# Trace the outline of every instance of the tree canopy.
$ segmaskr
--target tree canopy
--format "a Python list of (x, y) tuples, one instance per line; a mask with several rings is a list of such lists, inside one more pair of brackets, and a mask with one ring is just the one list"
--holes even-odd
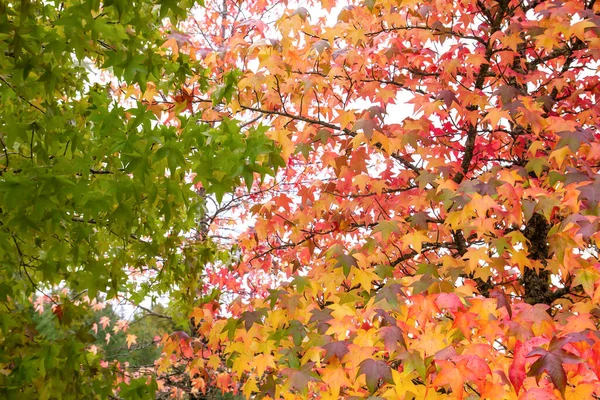
[[(152, 396), (157, 393), (194, 398), (217, 389), (251, 398), (527, 399), (600, 397), (599, 260), (598, 252), (600, 140), (597, 132), (599, 112), (600, 5), (593, 1), (498, 0), (494, 1), (375, 0), (297, 4), (262, 0), (239, 2), (219, 0), (191, 10), (184, 3), (4, 3), (0, 19), (2, 51), (0, 139), (4, 155), (0, 157), (1, 331), (0, 390), (13, 397), (51, 389), (78, 396)], [(169, 311), (179, 328), (162, 338), (162, 353), (150, 380), (116, 366), (100, 367), (101, 356), (85, 352), (90, 328), (79, 319), (78, 298), (83, 291), (90, 300), (100, 293), (136, 304), (156, 293), (170, 293)], [(67, 294), (50, 301), (56, 317), (78, 340), (66, 342), (42, 337), (32, 322), (30, 298), (59, 285)], [(106, 70), (108, 84), (91, 82), (87, 70)]]
[[(201, 277), (203, 265), (219, 257), (214, 244), (193, 231), (201, 229), (205, 205), (194, 184), (201, 182), (206, 193), (215, 193), (217, 198), (240, 183), (243, 175), (248, 183), (282, 165), (273, 142), (264, 135), (264, 128), (254, 126), (242, 131), (234, 119), (218, 125), (203, 123), (198, 117), (177, 107), (175, 120), (162, 120), (146, 104), (158, 93), (164, 96), (176, 95), (190, 79), (198, 88), (206, 89), (208, 69), (189, 56), (174, 57), (162, 47), (168, 34), (168, 22), (186, 16), (193, 2), (113, 1), (99, 2), (77, 1), (54, 2), (24, 1), (0, 1), (0, 303), (0, 398), (106, 398), (113, 395), (117, 370), (100, 367), (101, 356), (84, 350), (94, 341), (81, 299), (122, 296), (137, 304), (150, 294), (167, 292), (185, 306), (183, 321), (194, 305), (202, 300)], [(50, 338), (38, 332), (33, 316), (33, 297), (49, 303), (64, 332)], [(155, 389), (143, 377), (131, 391), (153, 397)], [(228, 97), (236, 81), (228, 77), (220, 95)], [(134, 96), (127, 88), (134, 86), (145, 93), (145, 98)], [(55, 296), (55, 287), (65, 290)]]

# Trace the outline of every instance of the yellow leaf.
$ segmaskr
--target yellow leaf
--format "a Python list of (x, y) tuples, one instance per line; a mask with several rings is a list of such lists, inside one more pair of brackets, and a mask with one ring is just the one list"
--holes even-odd
[(511, 254), (511, 262), (518, 266), (519, 270), (523, 273), (525, 267), (530, 267), (531, 265), (531, 260), (529, 260), (527, 256), (527, 252), (522, 250), (518, 250), (510, 249), (509, 251)]
[(201, 323), (203, 318), (204, 318), (204, 311), (202, 308), (196, 307), (195, 307), (189, 317), (192, 318), (194, 318), (195, 325), (197, 326)]
[(413, 249), (419, 253), (423, 250), (422, 249), (423, 242), (428, 242), (430, 241), (429, 237), (425, 233), (425, 231), (415, 231), (417, 232), (409, 233), (405, 234), (402, 239), (402, 249), (405, 250), (409, 248), (409, 247)]
[(463, 215), (462, 211), (454, 211), (448, 213), (445, 219), (445, 223), (453, 229), (457, 229), (462, 225), (463, 221)]
[(471, 248), (464, 254), (463, 258), (466, 262), (465, 272), (470, 273), (476, 272), (481, 266), (480, 261), (484, 261), (485, 263), (489, 263), (489, 257), (487, 253), (488, 249), (484, 247), (476, 248)]
[(253, 359), (252, 364), (256, 369), (256, 373), (258, 376), (262, 376), (268, 367), (275, 368), (274, 356), (270, 354), (261, 353), (256, 355)]
[(126, 341), (128, 349), (129, 348), (130, 348), (132, 344), (136, 344), (137, 342), (137, 336), (132, 334), (127, 334)]
[(357, 268), (352, 268), (354, 274), (353, 285), (360, 284), (363, 289), (367, 291), (370, 291), (372, 287), (372, 280), (379, 280), (379, 276), (372, 272), (373, 271), (368, 271)]
[(344, 368), (341, 366), (339, 361), (335, 357), (330, 360), (328, 365), (321, 373), (321, 377), (323, 382), (327, 384), (328, 390), (326, 393), (322, 394), (324, 399), (338, 399), (339, 397), (341, 387), (347, 385), (348, 378), (347, 377)]
[(480, 278), (484, 281), (486, 281), (491, 277), (493, 276), (493, 272), (490, 266), (481, 266), (477, 268), (476, 268), (474, 276), (475, 279)]
[(559, 43), (556, 36), (544, 33), (536, 37), (536, 46), (540, 48), (542, 48), (548, 51), (551, 51), (554, 47), (558, 47)]
[(125, 92), (125, 97), (126, 99), (132, 97), (138, 98), (139, 96), (139, 90), (136, 86), (132, 85), (128, 86)]
[(431, 396), (427, 397), (427, 387), (424, 385), (415, 385), (413, 381), (415, 377), (414, 371), (410, 373), (399, 372), (392, 368), (392, 376), (394, 384), (393, 388), (383, 393), (383, 397), (387, 399), (403, 399), (420, 398), (418, 399), (430, 398)]
[(579, 39), (583, 41), (585, 38), (585, 29), (588, 28), (594, 28), (597, 26), (592, 21), (588, 20), (583, 20), (576, 23), (570, 27), (568, 32), (568, 36), (574, 35), (575, 36)]
[(282, 309), (278, 309), (273, 311), (268, 314), (268, 318), (267, 320), (272, 327), (276, 329), (280, 327), (280, 325), (282, 325), (287, 322), (288, 319), (286, 310)]
[(438, 185), (437, 189), (437, 193), (440, 193), (443, 189), (447, 189), (451, 191), (457, 191), (458, 187), (458, 184), (451, 179), (448, 179)]
[(294, 147), (293, 143), (289, 137), (289, 131), (285, 130), (273, 130), (270, 134), (271, 139), (275, 141), (281, 145), (282, 149), (282, 156), (286, 161), (294, 151)]
[(333, 121), (337, 122), (339, 121), (339, 122), (341, 129), (347, 128), (349, 124), (353, 124), (356, 120), (356, 116), (354, 112), (352, 111), (340, 111), (338, 117)]
[(260, 392), (255, 380), (251, 376), (244, 385), (242, 392), (243, 392), (245, 398), (249, 398), (253, 396), (251, 395), (256, 392)]
[(237, 374), (237, 376), (242, 376), (245, 372), (249, 370), (249, 366), (250, 364), (253, 360), (254, 359), (245, 354), (241, 353), (238, 357), (236, 357), (233, 363), (232, 369), (232, 373), (233, 372)]
[(396, 90), (390, 85), (389, 85), (385, 87), (381, 87), (377, 89), (377, 98), (381, 99), (381, 101), (387, 104), (388, 103), (392, 103), (396, 96)]
[(388, 137), (376, 130), (373, 132), (372, 143), (380, 143), (382, 148), (387, 154), (391, 154), (393, 152), (390, 146), (390, 141)]
[(206, 365), (207, 365), (207, 367), (215, 369), (215, 370), (221, 365), (222, 361), (218, 355), (211, 355)]
[(524, 41), (521, 37), (521, 32), (516, 30), (513, 34), (505, 36), (499, 40), (501, 41), (503, 46), (509, 47), (512, 50), (516, 52), (518, 44), (523, 43)]
[(568, 146), (566, 146), (561, 148), (550, 153), (549, 159), (555, 159), (559, 168), (562, 167), (564, 160), (571, 152)]
[(356, 45), (362, 42), (364, 43), (366, 38), (364, 31), (361, 29), (352, 28), (349, 32), (346, 38), (350, 40), (350, 42), (354, 45)]
[(487, 110), (487, 114), (483, 121), (489, 121), (492, 128), (496, 128), (498, 125), (499, 120), (503, 118), (508, 120), (510, 116), (509, 115), (507, 111), (498, 109), (499, 108), (492, 108)]
[(591, 398), (595, 390), (595, 386), (590, 383), (580, 383), (575, 386), (567, 386), (565, 393), (565, 400), (581, 400), (587, 398)]
[(535, 156), (538, 150), (539, 150), (543, 149), (545, 145), (543, 141), (533, 141), (529, 147), (528, 152), (531, 155)]
[(426, 357), (434, 354), (438, 351), (446, 347), (448, 344), (444, 333), (448, 331), (448, 326), (440, 323), (434, 327), (430, 325), (423, 328), (425, 333), (419, 336), (414, 342), (414, 349), (421, 351), (424, 357)]

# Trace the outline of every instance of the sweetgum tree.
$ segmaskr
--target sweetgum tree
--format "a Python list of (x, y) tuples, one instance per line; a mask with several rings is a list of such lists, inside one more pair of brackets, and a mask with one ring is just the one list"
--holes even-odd
[[(205, 282), (235, 296), (196, 307), (190, 316), (196, 330), (168, 338), (159, 372), (185, 371), (194, 392), (212, 385), (250, 397), (291, 398), (457, 398), (481, 399), (590, 398), (600, 395), (599, 271), (598, 246), (600, 139), (597, 132), (599, 112), (600, 5), (594, 1), (499, 0), (489, 1), (366, 0), (342, 5), (328, 0), (298, 8), (275, 2), (218, 2), (180, 26), (181, 36), (169, 43), (170, 51), (198, 56), (216, 90), (208, 97), (188, 82), (184, 95), (170, 100), (170, 105), (182, 104), (216, 125), (235, 116), (245, 127), (260, 123), (281, 147), (287, 165), (274, 179), (240, 189), (217, 206), (215, 213), (245, 217), (248, 230), (236, 239), (241, 262), (233, 266), (212, 265), (205, 273)], [(239, 70), (233, 85), (230, 71)], [(235, 91), (222, 95), (229, 84)]]
[[(187, 314), (202, 301), (202, 270), (206, 263), (225, 257), (204, 232), (205, 195), (215, 193), (218, 198), (241, 182), (271, 172), (282, 162), (274, 143), (253, 125), (244, 129), (232, 120), (215, 125), (205, 123), (180, 104), (171, 111), (156, 105), (164, 98), (182, 95), (182, 85), (192, 81), (196, 90), (208, 90), (208, 72), (194, 56), (173, 53), (162, 45), (178, 34), (168, 26), (194, 5), (194, 1), (77, 1), (0, 1), (0, 398), (10, 399), (146, 398), (155, 396), (156, 382), (102, 361), (107, 355), (90, 347), (100, 338), (98, 328), (88, 317), (96, 296), (139, 303), (149, 294), (171, 293), (174, 319), (187, 326)], [(233, 70), (214, 96), (215, 102), (231, 97)], [(51, 308), (53, 320), (43, 326), (33, 307), (42, 309), (45, 302)], [(193, 184), (202, 181), (202, 193)], [(128, 347), (136, 339), (127, 335)]]

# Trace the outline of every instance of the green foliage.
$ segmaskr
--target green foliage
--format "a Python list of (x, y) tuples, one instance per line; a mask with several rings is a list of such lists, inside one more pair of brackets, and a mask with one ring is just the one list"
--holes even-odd
[[(106, 344), (105, 333), (109, 328), (107, 328), (98, 335), (95, 344), (105, 353), (105, 359), (111, 361), (115, 360), (122, 363), (127, 362), (132, 366), (136, 367), (140, 367), (144, 366), (151, 367), (161, 354), (161, 350), (157, 346), (155, 339), (176, 330), (176, 324), (171, 320), (144, 313), (137, 313), (132, 319), (126, 333), (118, 334), (112, 336), (110, 341)], [(101, 315), (106, 315), (112, 318), (111, 323), (112, 327), (116, 320), (115, 310), (111, 308), (105, 310), (101, 313), (95, 313), (95, 319), (100, 326), (99, 319)], [(129, 348), (126, 342), (126, 334), (135, 335), (137, 339), (136, 343)], [(161, 306), (154, 306), (152, 311), (161, 315), (167, 315), (168, 312)]]
[[(99, 368), (99, 357), (83, 350), (91, 343), (85, 312), (66, 297), (57, 306), (57, 312), (44, 316), (50, 320), (36, 325), (29, 298), (59, 284), (75, 293), (86, 292), (92, 298), (104, 291), (109, 298), (123, 292), (133, 301), (141, 301), (150, 291), (167, 292), (175, 286), (192, 299), (200, 288), (203, 265), (217, 257), (215, 245), (205, 240), (181, 250), (188, 240), (184, 234), (201, 224), (205, 200), (195, 192), (190, 173), (218, 198), (244, 180), (250, 185), (255, 174), (270, 174), (282, 163), (273, 144), (260, 128), (243, 135), (233, 120), (214, 127), (201, 123), (196, 116), (179, 118), (178, 127), (161, 125), (141, 101), (128, 108), (114, 100), (110, 86), (89, 81), (90, 71), (109, 72), (128, 85), (137, 84), (142, 92), (151, 81), (158, 92), (175, 93), (192, 73), (199, 78), (198, 87), (208, 86), (202, 66), (188, 57), (168, 58), (159, 50), (165, 40), (159, 30), (163, 19), (184, 16), (193, 1), (55, 1), (0, 1), (0, 205), (0, 398), (105, 398), (113, 392), (114, 370)], [(155, 270), (157, 278), (135, 289), (128, 281), (129, 272)], [(121, 387), (121, 394), (130, 393), (133, 398), (153, 397), (152, 389), (137, 381), (129, 388)], [(230, 98), (238, 75), (232, 74), (221, 91), (223, 97)]]

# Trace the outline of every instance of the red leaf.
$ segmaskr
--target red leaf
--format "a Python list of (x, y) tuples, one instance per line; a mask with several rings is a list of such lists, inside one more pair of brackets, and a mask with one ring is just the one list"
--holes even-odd
[(436, 305), (441, 309), (446, 309), (454, 312), (463, 307), (463, 305), (460, 299), (456, 294), (452, 293), (440, 293), (437, 297), (435, 301)]
[(391, 369), (384, 361), (371, 359), (366, 359), (359, 364), (359, 370), (358, 375), (365, 374), (366, 378), (367, 386), (372, 394), (377, 388), (380, 380), (382, 380), (391, 383), (393, 382), (392, 378)]
[(525, 365), (525, 353), (522, 342), (517, 341), (514, 349), (513, 360), (509, 369), (509, 379), (515, 389), (516, 393), (518, 394), (526, 376)]
[(526, 375), (526, 365), (527, 361), (526, 358), (528, 353), (530, 353), (534, 346), (538, 346), (547, 343), (547, 339), (543, 338), (535, 337), (524, 343), (517, 341), (513, 352), (513, 359), (508, 372), (509, 379), (515, 389), (516, 393), (518, 394), (521, 388)]
[(510, 303), (510, 301), (504, 291), (500, 289), (494, 289), (490, 291), (490, 297), (495, 298), (497, 301), (497, 309), (504, 307), (507, 311), (509, 316), (512, 320), (512, 309)]
[(336, 342), (331, 342), (323, 346), (326, 351), (325, 361), (329, 361), (334, 356), (341, 360), (345, 354), (349, 353), (348, 344), (346, 341), (334, 341)]
[(535, 376), (538, 383), (543, 372), (546, 372), (554, 385), (558, 388), (564, 397), (566, 387), (567, 379), (566, 373), (563, 366), (564, 363), (575, 364), (581, 363), (585, 361), (577, 356), (562, 349), (562, 346), (568, 342), (578, 340), (565, 337), (559, 339), (554, 337), (549, 345), (549, 350), (539, 347), (534, 348), (526, 357), (540, 355), (541, 357), (533, 363), (526, 376)]
[(384, 346), (387, 351), (392, 352), (396, 351), (399, 342), (404, 348), (408, 348), (404, 338), (402, 330), (397, 326), (386, 326), (381, 328), (380, 329), (380, 335), (384, 342)]
[(301, 393), (306, 393), (308, 386), (308, 382), (313, 381), (317, 382), (321, 380), (312, 373), (312, 369), (315, 363), (313, 362), (308, 362), (308, 363), (300, 367), (300, 369), (287, 368), (282, 371), (288, 378), (287, 384), (290, 389), (298, 391)]

